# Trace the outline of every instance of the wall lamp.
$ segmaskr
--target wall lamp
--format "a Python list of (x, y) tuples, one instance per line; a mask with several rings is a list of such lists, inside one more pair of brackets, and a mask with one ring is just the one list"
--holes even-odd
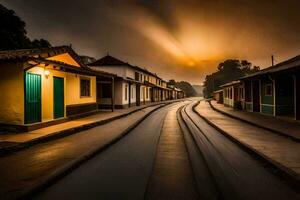
[(51, 73), (47, 70), (44, 70), (44, 74), (47, 79), (48, 79), (48, 78), (50, 74)]

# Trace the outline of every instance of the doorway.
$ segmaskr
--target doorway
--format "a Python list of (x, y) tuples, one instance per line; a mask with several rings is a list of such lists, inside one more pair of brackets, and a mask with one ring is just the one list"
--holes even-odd
[(64, 116), (64, 107), (65, 109), (64, 102), (64, 78), (57, 77), (53, 77), (53, 96), (54, 114), (54, 119), (61, 118), (65, 117)]
[(253, 112), (260, 112), (260, 84), (258, 80), (253, 80), (252, 83), (252, 88), (253, 100), (252, 98), (253, 104)]
[(41, 75), (36, 74), (32, 74), (27, 72), (25, 74), (25, 123), (27, 124), (41, 122)]

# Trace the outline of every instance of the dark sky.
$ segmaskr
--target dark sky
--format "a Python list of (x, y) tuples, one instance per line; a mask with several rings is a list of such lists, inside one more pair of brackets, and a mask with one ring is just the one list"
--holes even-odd
[(219, 62), (228, 58), (246, 59), (263, 68), (269, 66), (271, 54), (275, 54), (275, 63), (300, 54), (300, 1), (296, 0), (154, 0), (87, 0), (83, 1), (75, 0), (0, 0), (0, 3), (13, 10), (26, 22), (29, 38), (46, 38), (54, 45), (72, 44), (74, 48), (78, 53), (100, 58), (108, 52), (112, 55), (134, 64), (139, 65), (159, 74), (166, 79), (174, 78), (178, 80), (185, 80), (195, 84), (201, 84), (207, 74), (215, 70)]

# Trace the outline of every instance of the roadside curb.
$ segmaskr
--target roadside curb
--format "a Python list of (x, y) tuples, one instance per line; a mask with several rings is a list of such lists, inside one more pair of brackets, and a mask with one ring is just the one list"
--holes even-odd
[(216, 107), (212, 105), (210, 100), (208, 100), (208, 102), (211, 108), (216, 111), (222, 114), (227, 116), (241, 121), (246, 123), (250, 124), (259, 128), (266, 129), (264, 130), (270, 131), (281, 136), (283, 136), (291, 139), (295, 141), (300, 142), (300, 138), (297, 138), (293, 136), (289, 135), (286, 134), (280, 131), (264, 126), (250, 121), (242, 118), (240, 118), (234, 115), (228, 113), (216, 108)]
[(248, 152), (253, 154), (264, 161), (269, 164), (274, 168), (279, 170), (279, 174), (278, 175), (282, 177), (287, 178), (290, 182), (291, 183), (298, 188), (300, 188), (300, 178), (298, 174), (292, 170), (286, 167), (274, 160), (259, 151), (255, 149), (251, 146), (241, 141), (237, 138), (225, 131), (208, 119), (202, 115), (198, 112), (197, 112), (195, 108), (198, 105), (194, 105), (196, 106), (193, 106), (193, 111), (206, 122), (226, 137), (237, 144)]
[(152, 110), (126, 129), (118, 136), (112, 139), (112, 140), (105, 144), (83, 155), (77, 159), (73, 161), (58, 169), (50, 175), (50, 177), (43, 181), (41, 183), (34, 187), (26, 191), (18, 197), (17, 198), (27, 199), (28, 198), (33, 197), (40, 192), (46, 188), (70, 173), (77, 168), (82, 164), (91, 159), (98, 154), (104, 151), (124, 137), (137, 126), (146, 119), (146, 118), (159, 109), (171, 104), (175, 103), (180, 101), (176, 101), (172, 102), (168, 102), (163, 104), (157, 104), (158, 107)]
[(135, 110), (113, 117), (106, 119), (75, 127), (60, 131), (34, 139), (31, 140), (26, 142), (16, 144), (11, 146), (0, 148), (0, 157), (5, 156), (12, 153), (28, 148), (35, 145), (47, 142), (65, 137), (71, 135), (75, 134), (79, 132), (87, 130), (93, 128), (97, 126), (103, 125), (116, 120), (122, 118), (139, 111), (143, 109), (155, 106), (166, 104), (174, 103), (179, 101), (181, 100), (175, 100), (177, 101), (167, 102), (163, 102), (139, 108)]

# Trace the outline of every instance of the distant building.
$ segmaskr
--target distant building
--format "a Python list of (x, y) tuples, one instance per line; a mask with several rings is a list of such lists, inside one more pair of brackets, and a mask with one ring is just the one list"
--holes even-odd
[(252, 112), (259, 112), (263, 114), (277, 116), (282, 116), (297, 119), (295, 120), (300, 120), (300, 55), (250, 75), (240, 78), (240, 80), (228, 83), (221, 86), (223, 91), (223, 100), (225, 106), (237, 107)]
[(233, 107), (236, 108), (240, 108), (240, 109), (244, 108), (244, 91), (243, 84), (242, 82), (238, 80), (239, 81), (233, 81), (226, 84), (220, 86), (222, 89), (223, 104), (227, 106)]
[[(143, 68), (136, 66), (130, 64), (113, 57), (108, 55), (88, 65), (93, 71), (103, 71), (114, 74), (116, 75), (114, 88), (115, 98), (115, 104), (116, 108), (124, 108), (144, 104), (151, 102), (161, 101), (170, 99), (170, 90), (167, 86), (167, 83), (155, 74)], [(100, 88), (102, 87), (98, 87), (98, 92), (99, 96), (102, 100), (101, 106), (105, 107), (108, 102), (104, 99), (111, 96)]]
[(262, 112), (260, 113), (276, 116), (283, 116), (290, 117), (294, 118), (298, 120), (300, 119), (300, 55), (285, 61), (278, 64), (262, 70), (256, 73), (241, 78), (241, 80), (244, 84), (245, 96), (245, 104), (246, 110), (254, 112)]
[(220, 90), (214, 91), (213, 95), (213, 99), (217, 101), (219, 103), (223, 104), (223, 100), (224, 102), (223, 97), (224, 99), (223, 94), (223, 90), (222, 89)]

